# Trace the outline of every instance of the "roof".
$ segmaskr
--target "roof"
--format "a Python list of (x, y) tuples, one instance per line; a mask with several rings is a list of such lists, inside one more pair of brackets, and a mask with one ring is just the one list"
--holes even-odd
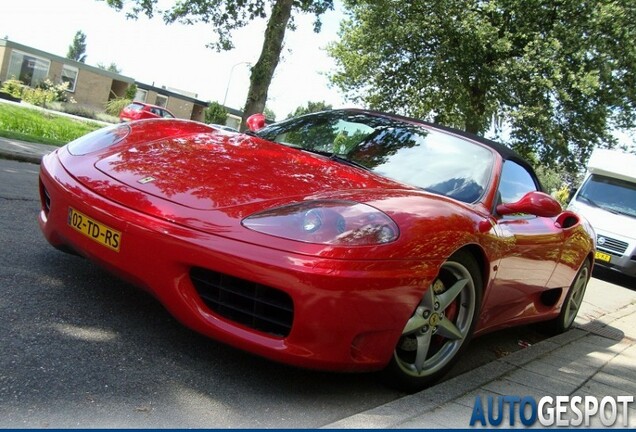
[(135, 83), (139, 89), (148, 90), (156, 92), (159, 94), (169, 96), (194, 103), (194, 104), (201, 105), (207, 107), (210, 103), (199, 99), (188, 96), (181, 93), (170, 90), (164, 87), (159, 87), (151, 85), (136, 81)]
[(43, 51), (5, 39), (0, 39), (0, 46), (5, 46), (5, 47), (21, 51), (55, 61), (61, 63), (70, 65), (102, 75), (118, 81), (123, 81), (131, 84), (135, 82), (133, 78), (113, 72), (70, 59)]
[(590, 173), (602, 175), (608, 177), (616, 178), (631, 182), (636, 182), (636, 173), (633, 171), (636, 166), (636, 155), (617, 150), (601, 149), (595, 149), (590, 157), (587, 168)]

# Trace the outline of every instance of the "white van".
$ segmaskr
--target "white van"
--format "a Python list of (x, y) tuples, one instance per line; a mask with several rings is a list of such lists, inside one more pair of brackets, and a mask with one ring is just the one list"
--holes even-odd
[(596, 232), (597, 238), (596, 264), (605, 267), (621, 272), (632, 277), (636, 277), (636, 155), (613, 150), (595, 149), (592, 154), (589, 161), (585, 178), (581, 186), (576, 192), (571, 201), (568, 208), (588, 219)]

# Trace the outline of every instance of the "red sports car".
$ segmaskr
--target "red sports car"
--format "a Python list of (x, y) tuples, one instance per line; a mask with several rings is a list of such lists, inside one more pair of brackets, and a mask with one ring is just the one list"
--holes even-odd
[(588, 223), (543, 192), (532, 167), (510, 149), (481, 138), (412, 119), (361, 110), (335, 110), (298, 117), (243, 134), (226, 134), (200, 123), (176, 120), (152, 120), (122, 124), (93, 132), (44, 157), (40, 177), (42, 209), (38, 218), (44, 235), (53, 246), (82, 255), (153, 293), (179, 321), (200, 333), (261, 356), (303, 367), (345, 371), (384, 370), (394, 385), (410, 390), (421, 389), (445, 373), (472, 336), (514, 325), (543, 321), (556, 333), (571, 327), (582, 300), (594, 260), (594, 237)]
[(122, 109), (119, 116), (121, 122), (145, 119), (168, 118), (176, 118), (171, 112), (164, 108), (159, 106), (138, 102), (133, 102)]

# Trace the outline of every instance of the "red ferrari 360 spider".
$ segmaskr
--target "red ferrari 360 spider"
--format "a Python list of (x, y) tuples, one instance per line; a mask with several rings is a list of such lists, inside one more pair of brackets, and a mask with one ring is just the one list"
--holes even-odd
[(146, 120), (104, 128), (74, 141), (43, 158), (40, 177), (41, 212), (38, 218), (44, 235), (53, 246), (82, 255), (151, 292), (183, 324), (209, 337), (271, 359), (303, 367), (345, 371), (384, 370), (397, 386), (414, 391), (445, 374), (472, 336), (514, 325), (542, 321), (555, 333), (571, 327), (584, 295), (594, 259), (594, 236), (588, 223), (544, 193), (532, 168), (509, 148), (481, 138), (412, 119), (361, 110), (335, 110), (298, 117), (243, 134), (226, 133), (195, 122), (176, 120)]

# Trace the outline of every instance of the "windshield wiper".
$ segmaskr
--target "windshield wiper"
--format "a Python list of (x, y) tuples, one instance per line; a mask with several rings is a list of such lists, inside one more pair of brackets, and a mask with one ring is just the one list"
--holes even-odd
[(613, 214), (622, 215), (630, 217), (636, 217), (634, 214), (617, 209), (608, 205), (602, 206), (597, 203), (588, 197), (580, 194), (578, 198), (580, 198), (586, 201), (593, 206), (607, 211)]
[(369, 172), (369, 169), (363, 165), (359, 163), (332, 152), (322, 150), (312, 149), (303, 148), (294, 146), (290, 146), (291, 147), (303, 151), (328, 157), (331, 160), (339, 162), (344, 164), (362, 169)]
[(330, 157), (331, 160), (335, 160), (345, 164), (359, 168), (364, 170), (369, 171), (369, 168), (361, 164), (350, 159), (348, 159), (342, 156), (332, 153)]
[(594, 201), (588, 197), (584, 195), (579, 195), (578, 198), (579, 198), (586, 201), (593, 206), (598, 208), (602, 208), (601, 206)]
[(635, 215), (632, 213), (627, 212), (613, 208), (605, 208), (609, 211), (615, 214), (623, 215), (626, 216), (634, 218), (636, 218), (636, 215)]

